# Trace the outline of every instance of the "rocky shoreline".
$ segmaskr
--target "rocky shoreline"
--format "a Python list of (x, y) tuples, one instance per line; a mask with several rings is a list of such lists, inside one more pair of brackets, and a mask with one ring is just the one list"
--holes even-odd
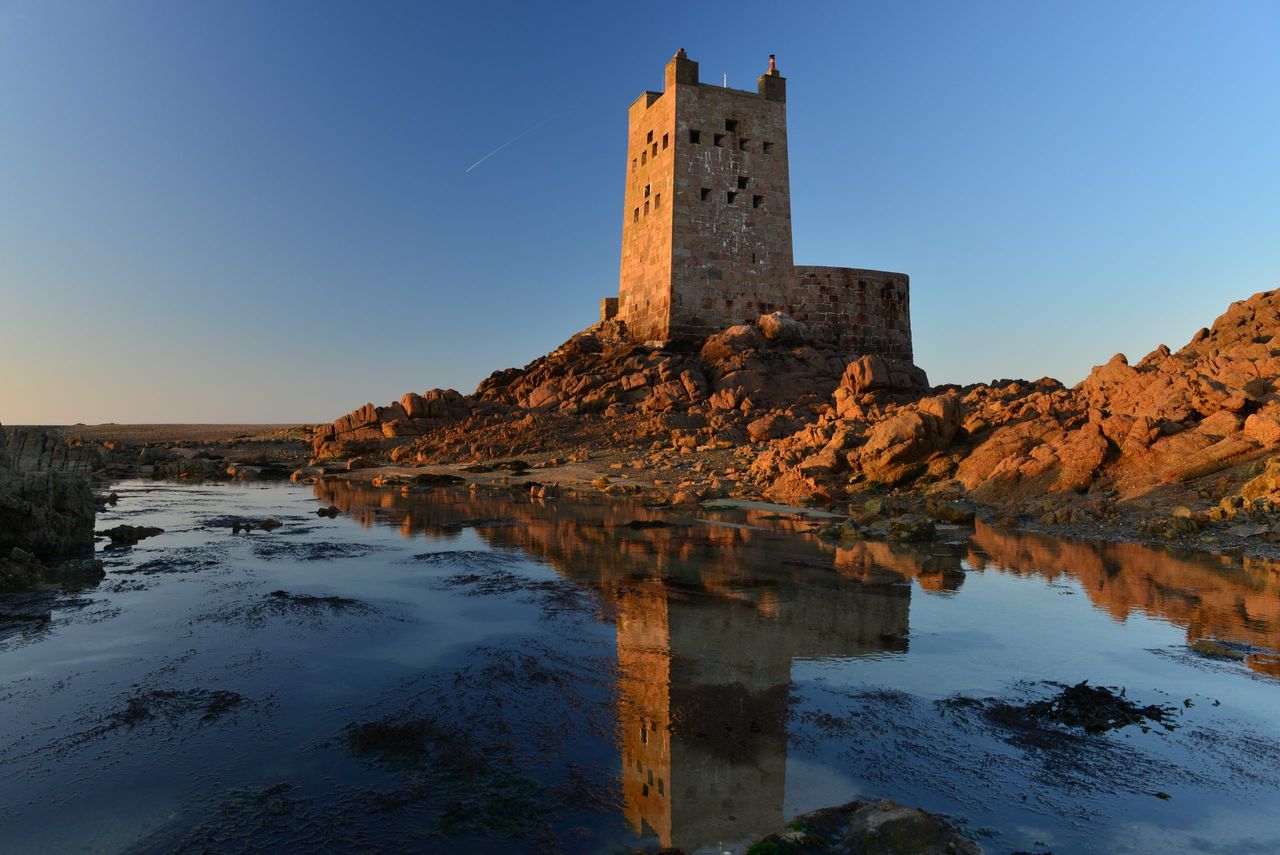
[(314, 467), (299, 474), (304, 478), (360, 471), (369, 479), (445, 466), (465, 478), (467, 466), (502, 470), (536, 489), (591, 485), (604, 492), (639, 493), (676, 506), (736, 497), (824, 508), (850, 517), (844, 536), (877, 536), (867, 506), (948, 522), (977, 515), (996, 525), (1111, 540), (1131, 540), (1258, 556), (1280, 557), (1280, 292), (1269, 290), (1237, 303), (1176, 353), (1163, 345), (1132, 365), (1119, 353), (1071, 389), (1050, 378), (931, 388), (919, 367), (871, 356), (851, 357), (814, 340), (803, 325), (779, 312), (692, 343), (645, 346), (630, 341), (617, 321), (598, 324), (523, 368), (496, 372), (467, 397), (451, 389), (409, 394), (384, 408), (368, 404), (314, 431)]
[(124, 478), (195, 480), (286, 478), (307, 459), (303, 433), (285, 428), (258, 434), (227, 435), (226, 429), (196, 430), (189, 426), (170, 425), (148, 428), (112, 426), (59, 428), (0, 428), (0, 594), (54, 585), (72, 587), (103, 579), (103, 561), (94, 556), (97, 542), (126, 543), (136, 536), (129, 526), (95, 532), (96, 513), (115, 500), (106, 490), (113, 481)]

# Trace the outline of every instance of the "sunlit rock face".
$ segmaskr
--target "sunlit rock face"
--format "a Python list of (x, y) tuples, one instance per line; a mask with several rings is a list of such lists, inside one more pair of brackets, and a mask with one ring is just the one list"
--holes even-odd
[(1103, 483), (1133, 498), (1161, 485), (1182, 484), (1275, 452), (1280, 436), (1280, 291), (1267, 291), (1237, 303), (1176, 353), (1163, 345), (1133, 365), (1120, 353), (1072, 389), (1050, 378), (1035, 381), (1005, 380), (952, 390), (906, 403), (886, 400), (876, 394), (877, 377), (889, 375), (866, 359), (851, 368), (833, 397), (834, 409), (795, 435), (777, 440), (753, 465), (757, 480), (776, 498), (793, 500), (808, 495), (838, 495), (843, 484), (903, 485), (925, 475), (932, 481), (949, 480), (982, 503), (1000, 505), (1046, 495), (1081, 493)]

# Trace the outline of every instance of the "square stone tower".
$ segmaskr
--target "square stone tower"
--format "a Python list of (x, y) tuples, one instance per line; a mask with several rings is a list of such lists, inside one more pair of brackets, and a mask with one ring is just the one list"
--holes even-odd
[(699, 83), (698, 65), (681, 49), (665, 67), (665, 92), (644, 92), (630, 107), (619, 297), (615, 311), (634, 339), (644, 341), (703, 336), (780, 307), (794, 280), (786, 123), (786, 82), (772, 61), (754, 93)]

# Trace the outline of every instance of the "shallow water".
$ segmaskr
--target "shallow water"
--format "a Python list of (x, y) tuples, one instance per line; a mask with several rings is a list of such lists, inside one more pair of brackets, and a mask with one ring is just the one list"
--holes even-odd
[[(817, 521), (800, 516), (729, 510), (684, 517), (630, 503), (545, 502), (451, 489), (415, 495), (337, 483), (318, 487), (127, 483), (99, 527), (125, 522), (166, 529), (129, 550), (107, 551), (108, 578), (79, 593), (0, 598), (0, 845), (4, 852), (306, 850), (614, 852), (663, 846), (733, 852), (802, 812), (859, 798), (887, 797), (954, 816), (989, 851), (1280, 851), (1280, 677), (1271, 653), (1280, 648), (1280, 569), (1214, 557), (989, 530), (918, 548), (872, 543), (837, 549), (811, 536)], [(1082, 679), (1173, 710), (1175, 729), (1129, 727), (1106, 735), (1017, 730), (984, 713), (994, 702), (1035, 700)], [(279, 518), (281, 529), (232, 535), (230, 519)], [(1223, 641), (1228, 658), (1208, 658), (1189, 645), (1206, 637)], [(313, 513), (331, 502), (343, 512), (334, 520)]]

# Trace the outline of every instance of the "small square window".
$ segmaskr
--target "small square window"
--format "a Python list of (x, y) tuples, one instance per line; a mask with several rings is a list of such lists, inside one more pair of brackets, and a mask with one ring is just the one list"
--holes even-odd
[(660, 207), (661, 201), (661, 194), (656, 194), (654, 197), (654, 208), (655, 210)]
[(652, 145), (651, 153), (655, 158), (658, 154), (658, 143), (654, 142)]
[(640, 207), (635, 207), (633, 214), (633, 222), (638, 222), (640, 218)]
[(700, 144), (700, 131), (691, 129), (689, 131), (689, 140), (691, 144)]
[(750, 140), (746, 138), (741, 138), (739, 141), (739, 146), (740, 150), (744, 151), (748, 151), (748, 144)]
[(752, 207), (757, 209), (761, 207), (763, 200), (763, 196), (759, 195), (754, 195), (752, 199)]
[(737, 120), (727, 119), (725, 123), (725, 128), (728, 133), (736, 133), (738, 124)]
[(737, 181), (737, 185), (738, 189), (746, 189), (749, 181), (748, 177), (742, 176), (738, 176)]
[(653, 142), (654, 134), (652, 130), (648, 132), (646, 142), (649, 143)]
[(737, 195), (736, 191), (727, 191), (727, 204), (734, 204)]
[(709, 200), (712, 191), (708, 188), (701, 188), (700, 195), (701, 200), (705, 201)]
[(644, 188), (644, 197), (647, 198), (651, 195), (651, 185), (646, 184)]
[(762, 152), (767, 155), (771, 153), (774, 145), (772, 142), (766, 142), (762, 143)]
[(664, 134), (662, 138), (662, 146), (663, 150), (667, 150), (669, 143), (669, 134)]
[(715, 134), (713, 138), (714, 145), (718, 147), (723, 147), (725, 138), (725, 134)]

